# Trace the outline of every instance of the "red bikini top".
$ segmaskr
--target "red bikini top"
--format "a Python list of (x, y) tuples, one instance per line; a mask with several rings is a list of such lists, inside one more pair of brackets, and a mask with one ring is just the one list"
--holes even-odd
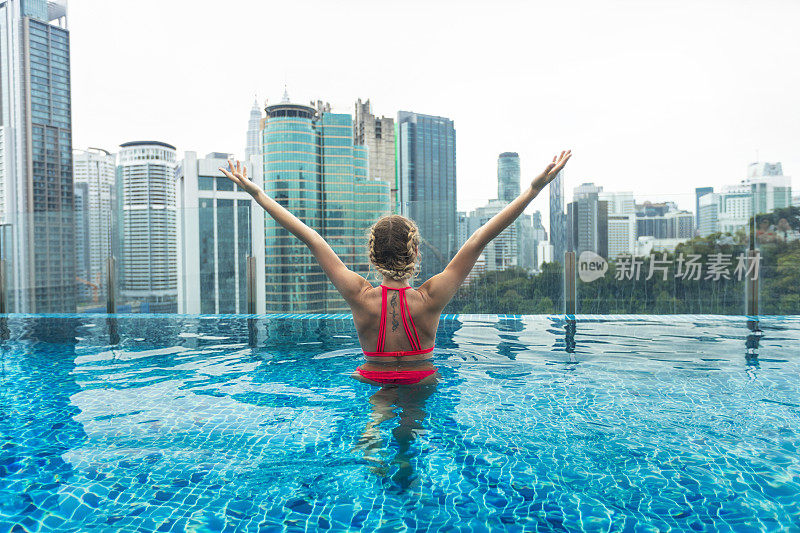
[[(377, 344), (375, 352), (363, 352), (367, 356), (389, 356), (398, 357), (425, 354), (433, 351), (434, 347), (423, 349), (421, 347), (418, 334), (413, 321), (408, 311), (405, 295), (405, 291), (411, 287), (391, 288), (381, 285), (382, 292), (381, 314), (378, 338)], [(384, 352), (387, 306), (387, 296), (388, 290), (397, 290), (399, 294), (401, 319), (406, 334), (413, 350), (405, 351)]]

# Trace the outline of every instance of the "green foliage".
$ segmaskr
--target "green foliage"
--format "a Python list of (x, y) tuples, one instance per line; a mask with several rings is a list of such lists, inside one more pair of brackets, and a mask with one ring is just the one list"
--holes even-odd
[(445, 313), (481, 313), (504, 314), (552, 314), (561, 312), (562, 303), (562, 266), (556, 262), (543, 265), (543, 271), (536, 276), (521, 268), (513, 268), (502, 271), (487, 272), (475, 279), (468, 285), (463, 286), (445, 310)]
[[(747, 234), (741, 232), (735, 236), (719, 234), (695, 238), (678, 246), (674, 254), (667, 254), (666, 259), (670, 266), (665, 279), (663, 273), (655, 268), (651, 275), (651, 258), (643, 258), (639, 279), (618, 279), (618, 261), (610, 261), (606, 276), (589, 283), (577, 282), (578, 312), (584, 314), (714, 314), (745, 315), (745, 280), (734, 275), (738, 256), (747, 253)], [(541, 273), (534, 275), (518, 267), (499, 272), (486, 272), (461, 289), (446, 309), (446, 313), (549, 314), (563, 313), (563, 279), (561, 263), (546, 263)], [(759, 273), (761, 314), (800, 314), (800, 241), (760, 243), (761, 260)], [(709, 257), (719, 253), (731, 255), (730, 278), (709, 276), (707, 269), (703, 268), (700, 279), (675, 275), (679, 256), (701, 255), (700, 262), (707, 267)], [(790, 207), (765, 215), (759, 215), (758, 220), (767, 217), (774, 223), (785, 217), (792, 229), (800, 229), (800, 208)], [(663, 254), (656, 253), (656, 261), (664, 260)]]

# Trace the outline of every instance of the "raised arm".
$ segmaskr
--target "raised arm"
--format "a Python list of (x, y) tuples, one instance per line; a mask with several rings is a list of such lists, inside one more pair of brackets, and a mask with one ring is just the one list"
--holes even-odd
[(564, 151), (558, 156), (554, 157), (552, 162), (532, 181), (531, 185), (501, 211), (472, 234), (443, 271), (427, 280), (420, 288), (420, 292), (426, 293), (433, 306), (443, 309), (455, 294), (473, 267), (486, 245), (517, 219), (529, 204), (558, 174), (563, 168), (571, 156), (571, 151)]
[(255, 183), (248, 179), (246, 169), (237, 160), (235, 165), (229, 160), (229, 169), (218, 168), (225, 176), (251, 195), (275, 221), (303, 242), (311, 251), (327, 276), (348, 303), (353, 302), (363, 290), (372, 286), (361, 276), (347, 268), (325, 240), (313, 229), (309, 227), (289, 211), (269, 196)]

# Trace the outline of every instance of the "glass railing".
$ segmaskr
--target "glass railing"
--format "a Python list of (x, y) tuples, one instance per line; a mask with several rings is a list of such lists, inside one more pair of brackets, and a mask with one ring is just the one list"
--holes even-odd
[[(599, 197), (573, 203), (565, 215), (567, 240), (557, 246), (565, 255), (555, 258), (556, 243), (542, 239), (544, 231), (528, 217), (485, 249), (471, 274), (444, 311), (449, 314), (671, 314), (783, 315), (800, 314), (800, 208), (788, 206), (761, 213), (749, 211), (706, 216), (698, 233), (697, 218), (686, 207), (686, 195), (653, 195), (649, 206), (637, 197), (635, 205)], [(263, 211), (253, 204), (221, 203), (194, 209), (94, 210), (7, 215), (0, 227), (0, 257), (3, 261), (0, 310), (17, 313), (168, 313), (203, 314), (348, 313), (348, 308), (304, 246), (283, 231), (264, 223)], [(327, 228), (321, 231), (346, 264), (376, 285), (380, 282), (368, 262), (366, 230), (375, 213), (359, 219), (326, 219)], [(446, 265), (468, 234), (480, 224), (480, 219), (456, 227), (456, 234), (434, 235), (422, 225), (422, 270), (411, 284), (417, 286)]]

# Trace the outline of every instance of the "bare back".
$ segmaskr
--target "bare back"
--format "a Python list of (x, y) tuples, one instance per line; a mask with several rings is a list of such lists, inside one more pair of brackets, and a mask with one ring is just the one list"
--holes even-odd
[[(355, 326), (363, 352), (377, 352), (377, 348), (381, 317), (382, 288), (378, 286), (365, 290), (357, 301), (351, 304)], [(440, 316), (440, 310), (429, 303), (423, 291), (408, 288), (404, 291), (407, 314), (411, 317), (423, 349), (433, 347)], [(400, 291), (389, 287), (387, 294), (387, 305), (384, 326), (384, 343), (383, 350), (387, 352), (402, 351), (410, 351), (414, 349), (406, 333), (402, 318)], [(429, 359), (431, 354), (403, 356), (406, 361)], [(400, 360), (400, 358), (380, 357), (384, 361), (391, 359)]]

